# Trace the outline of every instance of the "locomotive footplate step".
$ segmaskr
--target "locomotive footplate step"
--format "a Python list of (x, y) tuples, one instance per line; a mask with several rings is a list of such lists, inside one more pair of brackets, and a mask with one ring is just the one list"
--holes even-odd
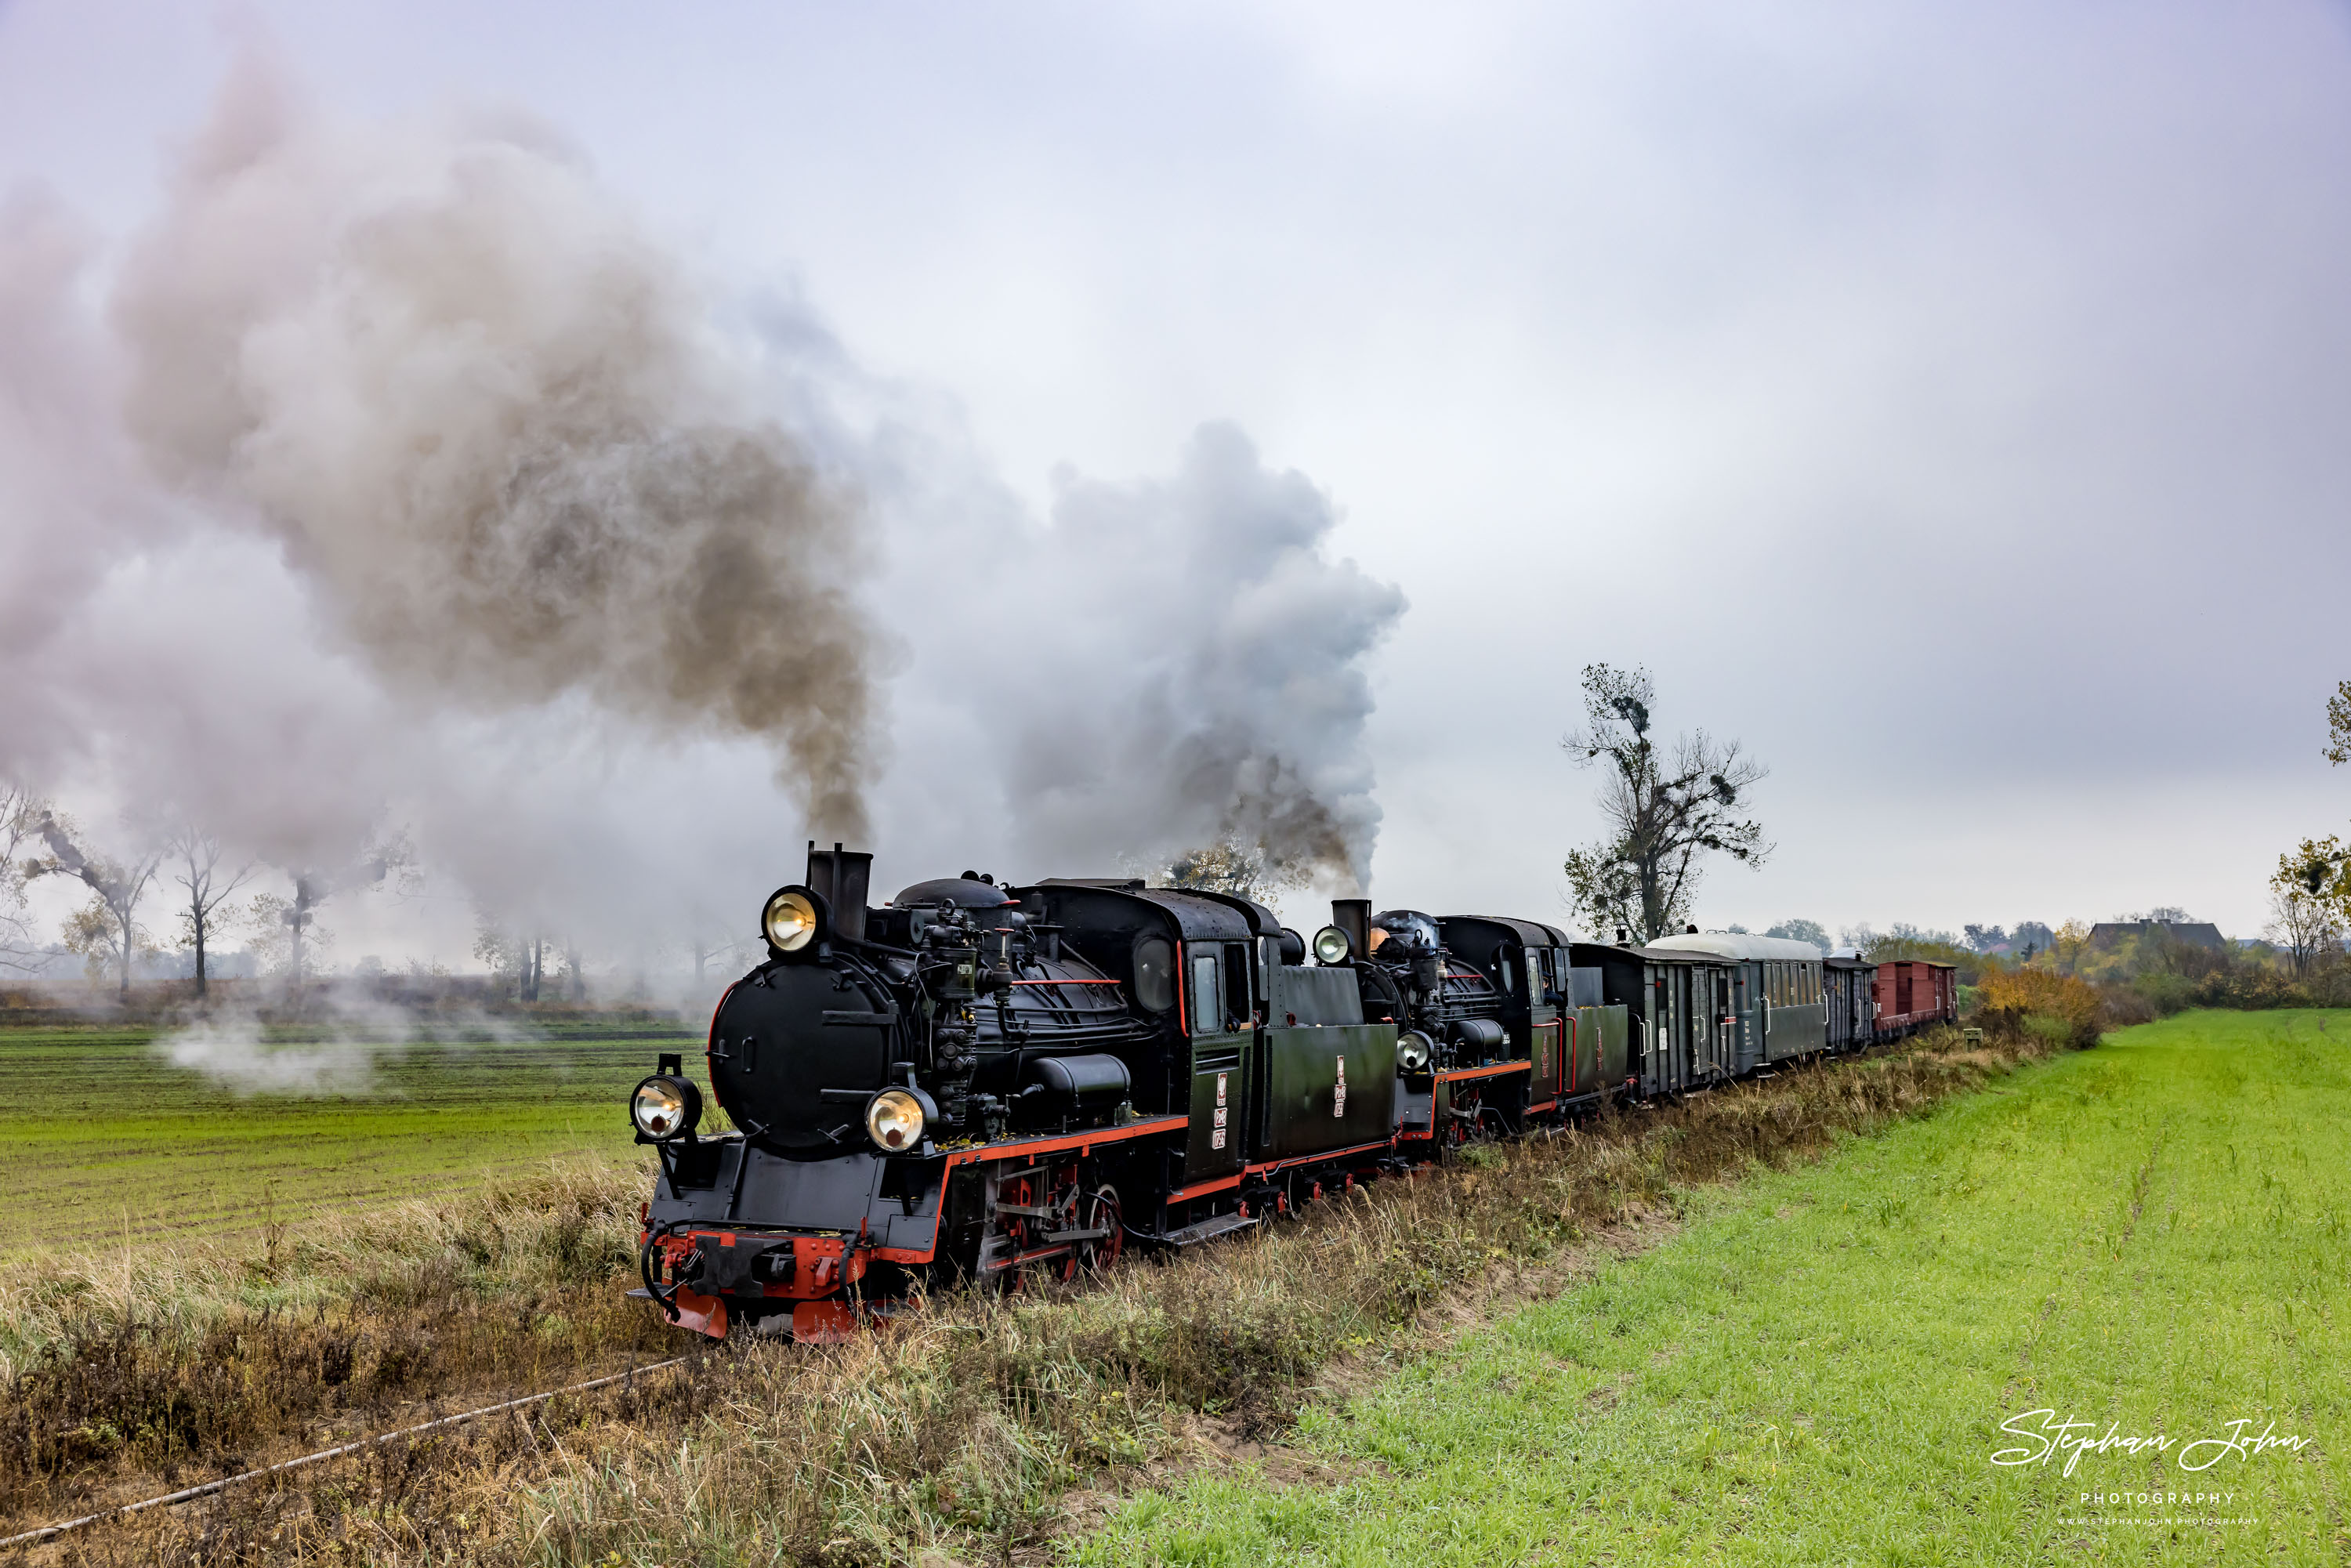
[(1213, 1217), (1160, 1236), (1156, 1239), (1179, 1248), (1196, 1244), (1259, 1223), (1256, 1218), (1237, 1214), (1226, 1214)]

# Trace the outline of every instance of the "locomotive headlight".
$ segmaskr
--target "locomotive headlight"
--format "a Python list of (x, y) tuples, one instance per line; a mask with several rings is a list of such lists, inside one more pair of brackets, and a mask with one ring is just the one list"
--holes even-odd
[(639, 1134), (653, 1142), (664, 1142), (691, 1134), (698, 1122), (701, 1107), (699, 1091), (690, 1080), (676, 1074), (657, 1074), (642, 1082), (632, 1095), (631, 1117)]
[(1312, 950), (1319, 963), (1326, 967), (1337, 966), (1346, 961), (1351, 955), (1352, 944), (1346, 933), (1335, 925), (1327, 925), (1319, 931), (1313, 940)]
[(1410, 1073), (1416, 1073), (1426, 1071), (1431, 1060), (1430, 1043), (1426, 1036), (1416, 1030), (1404, 1033), (1398, 1040), (1396, 1061), (1402, 1070)]
[(925, 1107), (916, 1094), (907, 1090), (893, 1088), (878, 1092), (868, 1104), (865, 1115), (865, 1127), (872, 1142), (885, 1151), (897, 1152), (912, 1147), (920, 1142), (926, 1122)]
[(820, 918), (815, 900), (804, 890), (789, 887), (774, 894), (767, 904), (762, 919), (763, 932), (769, 945), (780, 953), (795, 952), (808, 946), (819, 935)]

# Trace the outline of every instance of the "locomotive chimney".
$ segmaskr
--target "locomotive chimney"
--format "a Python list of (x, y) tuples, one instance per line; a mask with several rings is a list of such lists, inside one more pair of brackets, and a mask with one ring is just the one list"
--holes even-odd
[(1367, 956), (1370, 951), (1369, 938), (1371, 901), (1364, 898), (1333, 900), (1332, 904), (1332, 924), (1347, 935), (1356, 958)]
[(824, 895), (831, 908), (835, 938), (863, 943), (867, 936), (872, 853), (862, 852), (848, 852), (838, 842), (829, 851), (820, 851), (813, 840), (810, 841), (805, 884)]

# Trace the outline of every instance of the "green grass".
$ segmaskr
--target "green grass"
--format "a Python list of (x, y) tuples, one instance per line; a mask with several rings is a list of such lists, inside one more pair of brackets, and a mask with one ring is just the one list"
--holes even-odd
[[(557, 1024), (545, 1040), (520, 1044), (486, 1040), (414, 1045), (381, 1053), (363, 1092), (326, 1098), (237, 1093), (196, 1071), (172, 1065), (154, 1045), (157, 1030), (58, 1028), (0, 1030), (0, 1186), (16, 1199), (0, 1209), (0, 1258), (40, 1249), (79, 1249), (223, 1234), (313, 1213), (449, 1190), (569, 1153), (630, 1154), (625, 1097), (662, 1050), (680, 1050), (679, 1035)], [(271, 1046), (297, 1050), (318, 1036), (288, 1027), (271, 1030)]]
[[(1514, 1312), (1337, 1409), (1310, 1410), (1296, 1440), (1340, 1465), (1344, 1483), (1280, 1486), (1254, 1468), (1204, 1473), (1131, 1501), (1071, 1553), (1089, 1563), (2342, 1563), (2351, 1552), (2351, 1013), (2197, 1013), (2126, 1031), (1811, 1166), (1700, 1193), (1677, 1238), (1562, 1296)], [(2171, 1454), (2087, 1453), (2075, 1466), (1993, 1466), (1993, 1450), (2025, 1446), (2001, 1423), (2042, 1406), (2128, 1435), (2219, 1437), (2239, 1417), (2315, 1441), (2187, 1473)], [(2233, 1492), (2221, 1505), (2084, 1507), (2083, 1493)], [(2214, 1515), (2254, 1523), (2171, 1523)]]

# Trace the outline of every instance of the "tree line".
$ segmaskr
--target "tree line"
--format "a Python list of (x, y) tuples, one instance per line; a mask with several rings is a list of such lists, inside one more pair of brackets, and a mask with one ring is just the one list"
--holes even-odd
[[(57, 803), (19, 784), (0, 779), (0, 969), (29, 974), (46, 967), (54, 953), (37, 939), (28, 894), (44, 879), (78, 884), (88, 895), (64, 920), (59, 934), (64, 950), (82, 957), (92, 978), (111, 976), (120, 995), (129, 995), (136, 964), (173, 949), (191, 956), (195, 995), (208, 996), (225, 941), (239, 936), (269, 972), (299, 984), (316, 971), (335, 937), (319, 920), (320, 906), (337, 894), (393, 883), (413, 888), (417, 878), (413, 854), (401, 833), (372, 842), (341, 865), (287, 867), (232, 853), (216, 832), (185, 822), (105, 845)], [(161, 941), (141, 915), (161, 906), (173, 927)]]

